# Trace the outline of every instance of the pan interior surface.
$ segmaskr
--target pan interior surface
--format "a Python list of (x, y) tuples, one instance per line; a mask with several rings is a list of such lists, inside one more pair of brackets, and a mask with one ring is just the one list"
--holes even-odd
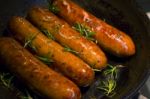
[[(148, 42), (150, 42), (150, 24), (149, 20), (146, 16), (137, 5), (134, 0), (123, 0), (125, 1), (119, 0), (74, 0), (74, 1), (97, 17), (103, 20), (121, 30), (125, 32), (129, 35), (130, 35), (134, 42), (136, 46), (136, 53), (134, 56), (124, 59), (120, 59), (110, 55), (106, 55), (108, 56), (109, 63), (116, 64), (121, 64), (128, 67), (129, 69), (128, 76), (127, 78), (123, 78), (123, 83), (118, 84), (117, 88), (116, 93), (112, 99), (129, 98), (131, 98), (140, 88), (143, 85), (147, 78), (149, 74), (150, 64), (150, 54), (149, 49), (150, 51), (150, 45), (149, 47)], [(1, 0), (0, 3), (1, 8), (0, 9), (0, 36), (3, 33), (7, 32), (6, 29), (8, 21), (9, 20), (11, 16), (16, 15), (25, 16), (28, 9), (34, 5), (47, 6), (47, 0)], [(88, 88), (81, 88), (82, 91), (83, 89), (83, 99), (90, 99), (94, 96), (98, 99), (102, 97), (101, 91), (97, 90), (96, 86), (98, 83), (100, 79), (101, 81), (99, 74), (97, 74), (96, 77), (95, 82)], [(1, 99), (9, 99), (9, 94), (5, 96), (1, 94), (6, 92), (11, 93), (9, 92), (4, 90), (4, 88), (0, 88), (0, 92), (3, 91), (0, 95), (0, 97), (6, 97)], [(11, 94), (10, 97), (12, 96)]]

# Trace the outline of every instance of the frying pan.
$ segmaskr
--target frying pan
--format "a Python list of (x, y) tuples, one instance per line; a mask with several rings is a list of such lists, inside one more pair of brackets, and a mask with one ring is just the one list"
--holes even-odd
[[(150, 39), (150, 24), (149, 20), (141, 9), (138, 5), (134, 0), (73, 0), (88, 11), (90, 12), (99, 18), (103, 19), (104, 20), (108, 23), (114, 26), (130, 35), (135, 43), (136, 47), (136, 53), (134, 56), (127, 58), (123, 59), (117, 58), (108, 54), (107, 54), (109, 62), (109, 63), (116, 64), (121, 64), (128, 67), (129, 72), (123, 72), (129, 76), (125, 76), (122, 81), (123, 83), (119, 83), (117, 88), (116, 93), (112, 99), (128, 99), (133, 97), (143, 85), (147, 79), (150, 73), (150, 43), (149, 45)], [(47, 1), (45, 0), (0, 0), (0, 34), (1, 36), (6, 33), (7, 23), (11, 16), (16, 15), (25, 16), (27, 11), (30, 7), (34, 5), (47, 6)], [(88, 88), (83, 88), (83, 99), (90, 99), (91, 96), (96, 96), (96, 99), (100, 99), (101, 97), (101, 93), (96, 89), (95, 85), (97, 84), (100, 77), (97, 74), (95, 82)], [(16, 95), (8, 90), (1, 86), (0, 89), (0, 99), (16, 99)]]

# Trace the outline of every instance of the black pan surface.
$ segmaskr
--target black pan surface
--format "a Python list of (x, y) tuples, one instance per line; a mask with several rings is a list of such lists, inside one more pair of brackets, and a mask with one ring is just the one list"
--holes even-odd
[[(108, 23), (114, 26), (130, 35), (135, 43), (136, 47), (136, 53), (134, 56), (124, 59), (120, 59), (115, 57), (108, 54), (107, 54), (109, 61), (109, 63), (114, 64), (121, 64), (125, 66), (128, 66), (129, 70), (129, 72), (124, 72), (129, 76), (125, 76), (125, 77), (118, 85), (115, 96), (111, 99), (128, 99), (135, 95), (135, 94), (142, 86), (148, 77), (150, 73), (150, 43), (149, 45), (150, 39), (150, 24), (149, 20), (139, 7), (134, 0), (73, 0), (90, 12), (99, 18), (103, 19), (104, 20)], [(4, 36), (7, 31), (7, 23), (11, 16), (16, 15), (25, 16), (27, 11), (30, 7), (34, 5), (47, 6), (47, 1), (45, 0), (0, 0), (0, 35), (4, 34)], [(83, 99), (92, 99), (93, 96), (97, 98), (94, 99), (100, 99), (102, 95), (96, 88), (96, 86), (101, 77), (97, 73), (95, 81), (89, 88), (81, 88), (83, 91)], [(2, 86), (0, 86), (0, 99), (16, 99), (16, 93), (14, 93)]]

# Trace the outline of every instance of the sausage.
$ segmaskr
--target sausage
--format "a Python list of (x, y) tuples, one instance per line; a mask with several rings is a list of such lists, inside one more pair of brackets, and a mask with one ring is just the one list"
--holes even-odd
[(61, 71), (62, 73), (63, 74), (68, 77), (73, 81), (80, 86), (87, 86), (91, 84), (94, 79), (94, 72), (91, 67), (84, 62), (80, 59), (74, 55), (69, 52), (64, 51), (64, 48), (53, 40), (51, 39), (49, 39), (42, 33), (30, 23), (25, 19), (21, 17), (19, 17), (15, 16), (17, 17), (12, 17), (12, 18), (9, 23), (9, 28), (10, 30), (13, 34), (16, 39), (23, 43), (27, 43), (25, 42), (28, 38), (35, 37), (32, 40), (30, 47), (33, 47), (37, 50), (33, 51), (35, 52), (40, 56), (47, 56), (49, 60), (50, 59), (51, 59), (55, 62), (52, 63), (55, 64), (57, 69)]
[(128, 35), (112, 26), (111, 26), (105, 22), (100, 19), (97, 18), (91, 14), (87, 12), (82, 8), (80, 7), (76, 4), (70, 0), (53, 0), (53, 5), (55, 5), (59, 11), (57, 14), (67, 21), (69, 23), (72, 25), (76, 24), (74, 23), (79, 23), (89, 27), (96, 33), (94, 36), (94, 37), (98, 42), (98, 43), (102, 48), (110, 53), (120, 57), (125, 57), (130, 56), (134, 54), (135, 54), (135, 46), (132, 40)]
[(14, 39), (6, 37), (1, 37), (0, 40), (0, 58), (7, 64), (7, 68), (15, 75), (25, 83), (34, 91), (35, 91), (39, 93), (48, 99), (80, 99), (81, 96), (79, 88), (71, 81), (61, 75), (57, 73), (41, 62), (37, 59), (30, 53), (25, 49), (16, 41)]
[[(42, 29), (46, 29), (47, 30), (54, 36), (57, 41), (63, 45), (68, 46), (74, 50), (75, 50), (77, 55), (91, 66), (94, 68), (99, 69), (101, 69), (105, 67), (107, 62), (107, 59), (105, 55), (101, 49), (94, 43), (82, 36), (70, 26), (64, 21), (60, 19), (53, 14), (47, 9), (42, 8), (38, 7), (35, 7), (30, 10), (29, 11), (27, 17), (30, 21), (32, 23), (42, 30)], [(57, 30), (55, 29), (58, 28)]]

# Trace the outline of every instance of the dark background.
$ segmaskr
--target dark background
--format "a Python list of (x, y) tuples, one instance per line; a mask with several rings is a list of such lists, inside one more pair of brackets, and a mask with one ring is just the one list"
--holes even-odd
[[(138, 3), (149, 17), (150, 20), (150, 0), (136, 0)], [(140, 93), (147, 97), (149, 99), (150, 99), (150, 76), (146, 83), (141, 90)]]

